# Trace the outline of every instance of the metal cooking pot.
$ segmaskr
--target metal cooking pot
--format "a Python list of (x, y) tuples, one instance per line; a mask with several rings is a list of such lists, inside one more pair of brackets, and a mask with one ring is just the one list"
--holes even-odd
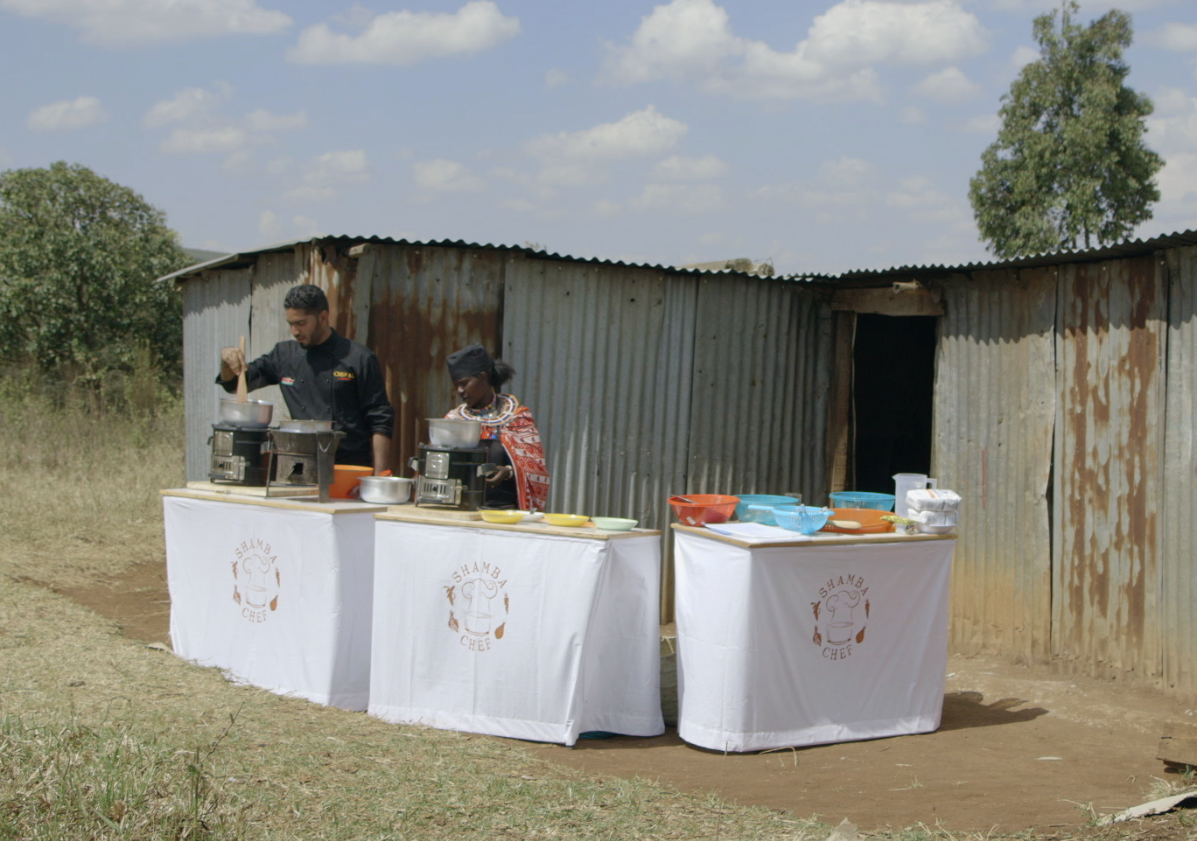
[(262, 428), (268, 426), (272, 418), (274, 404), (270, 402), (254, 400), (239, 402), (233, 397), (220, 398), (220, 407), (219, 414), (220, 422), (235, 426), (254, 428)]
[(409, 478), (390, 476), (364, 476), (359, 479), (360, 497), (362, 501), (378, 504), (401, 504), (407, 502), (411, 495), (413, 480)]

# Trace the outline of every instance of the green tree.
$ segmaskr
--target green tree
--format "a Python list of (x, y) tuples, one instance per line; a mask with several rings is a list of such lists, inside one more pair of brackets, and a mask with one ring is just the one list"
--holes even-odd
[(1072, 0), (1060, 10), (1034, 18), (1033, 34), (1040, 47), (1040, 58), (1024, 67), (1001, 102), (1002, 125), (996, 141), (982, 154), (982, 167), (970, 182), (970, 199), (981, 236), (995, 255), (1002, 258), (1125, 240), (1136, 225), (1151, 218), (1150, 205), (1160, 198), (1154, 178), (1163, 163), (1159, 156), (1144, 145), (1145, 119), (1154, 109), (1150, 99), (1123, 84), (1130, 70), (1121, 57), (1132, 40), (1131, 20), (1128, 14), (1114, 9), (1084, 28), (1072, 19), (1080, 7)]
[(191, 263), (165, 222), (165, 216), (134, 191), (103, 178), (84, 166), (59, 162), (47, 167), (0, 172), (0, 316), (5, 326), (0, 332), (0, 350), (8, 361), (30, 365), (93, 385), (114, 371), (131, 371), (145, 355), (146, 344), (164, 373), (176, 377), (181, 369), (182, 318), (180, 298), (169, 284), (154, 283), (154, 279)]

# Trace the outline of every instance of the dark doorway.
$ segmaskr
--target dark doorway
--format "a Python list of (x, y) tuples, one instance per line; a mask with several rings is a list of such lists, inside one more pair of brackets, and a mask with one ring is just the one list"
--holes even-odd
[(937, 337), (937, 318), (933, 316), (891, 316), (871, 314), (857, 314), (853, 354), (853, 408), (855, 435), (854, 458), (855, 483), (849, 480), (850, 490), (893, 493), (895, 473), (930, 473), (935, 350)]

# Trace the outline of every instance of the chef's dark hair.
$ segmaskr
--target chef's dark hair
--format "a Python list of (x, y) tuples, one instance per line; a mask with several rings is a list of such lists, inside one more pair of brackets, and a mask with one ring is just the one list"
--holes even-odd
[(302, 284), (292, 287), (286, 294), (283, 304), (285, 309), (292, 309), (301, 310), (308, 314), (317, 313), (329, 310), (329, 303), (323, 290), (319, 287), (312, 284)]

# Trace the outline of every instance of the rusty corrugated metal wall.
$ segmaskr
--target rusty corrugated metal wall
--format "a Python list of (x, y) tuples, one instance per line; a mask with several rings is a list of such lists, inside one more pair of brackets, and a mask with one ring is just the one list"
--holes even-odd
[(1160, 515), (1163, 483), (1166, 313), (1167, 285), (1151, 256), (1061, 267), (1058, 290), (1057, 371), (1059, 386), (1055, 463), (1053, 656), (1090, 674), (1154, 681), (1161, 675), (1159, 588)]
[[(254, 358), (290, 336), (282, 311), (286, 290), (299, 283), (313, 283), (325, 290), (330, 302), (330, 317), (337, 331), (372, 348), (380, 358), (397, 421), (391, 461), (399, 469), (427, 436), (424, 418), (440, 416), (455, 404), (444, 361), (446, 353), (475, 340), (492, 347), (499, 343), (502, 278), (502, 252), (388, 243), (370, 243), (359, 258), (350, 257), (344, 241), (329, 240), (295, 245), (293, 250), (258, 254), (254, 265), (245, 268), (209, 271), (183, 284), (185, 307), (185, 365), (187, 412), (187, 479), (192, 481), (207, 479), (210, 426), (217, 419), (219, 388), (212, 383), (219, 366), (219, 349), (247, 335), (247, 354)], [(276, 403), (275, 418), (288, 417), (278, 386), (255, 391), (252, 397)]]
[(1163, 538), (1160, 559), (1160, 621), (1163, 640), (1163, 677), (1166, 688), (1191, 693), (1197, 692), (1197, 558), (1197, 493), (1193, 492), (1197, 470), (1197, 449), (1194, 442), (1197, 413), (1197, 247), (1169, 250), (1165, 260), (1169, 283), (1167, 386), (1164, 483), (1159, 523)]
[(1048, 656), (1051, 621), (1050, 529), (1048, 500), (1056, 390), (1053, 357), (1056, 297), (1055, 269), (982, 273), (943, 284), (945, 313), (940, 322), (935, 379), (932, 472), (941, 487), (955, 490), (964, 497), (954, 565), (951, 605), (951, 645), (956, 652), (1001, 652), (1024, 662)]

